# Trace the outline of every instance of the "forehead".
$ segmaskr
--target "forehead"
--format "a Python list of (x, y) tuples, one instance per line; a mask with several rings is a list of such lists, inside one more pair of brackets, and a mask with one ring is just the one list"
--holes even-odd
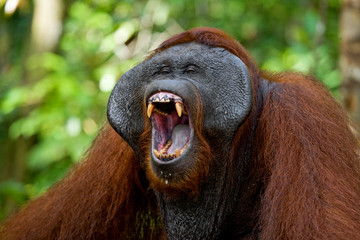
[(215, 47), (211, 47), (203, 44), (193, 43), (188, 43), (180, 44), (173, 46), (163, 51), (156, 53), (149, 61), (154, 64), (166, 62), (170, 64), (179, 64), (192, 62), (207, 64), (228, 63), (240, 60), (239, 58), (223, 48)]

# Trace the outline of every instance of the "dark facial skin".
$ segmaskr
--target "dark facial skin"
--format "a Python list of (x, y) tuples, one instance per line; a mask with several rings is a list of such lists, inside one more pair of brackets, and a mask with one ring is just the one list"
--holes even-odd
[(154, 129), (151, 144), (151, 167), (156, 177), (170, 185), (187, 177), (197, 160), (199, 137), (196, 126), (202, 126), (201, 134), (206, 138), (211, 148), (210, 171), (200, 184), (199, 192), (196, 197), (183, 194), (176, 197), (168, 197), (166, 193), (156, 190), (159, 205), (168, 239), (217, 239), (222, 235), (222, 231), (231, 224), (231, 214), (238, 203), (236, 200), (239, 193), (233, 189), (228, 189), (234, 175), (227, 173), (227, 167), (232, 140), (240, 126), (248, 116), (252, 106), (252, 97), (250, 77), (245, 65), (239, 58), (222, 48), (212, 48), (204, 45), (193, 43), (177, 45), (154, 55), (151, 59), (146, 60), (124, 74), (115, 87), (110, 97), (108, 107), (108, 119), (113, 128), (124, 138), (143, 162), (139, 140), (144, 128), (145, 121), (155, 121), (154, 118), (146, 119), (144, 106), (149, 106), (149, 98), (154, 94), (161, 92), (171, 93), (181, 98), (189, 122), (185, 128), (191, 130), (188, 135), (179, 131), (178, 136), (185, 137), (188, 144), (181, 155), (170, 160), (160, 160), (153, 152), (155, 137)]

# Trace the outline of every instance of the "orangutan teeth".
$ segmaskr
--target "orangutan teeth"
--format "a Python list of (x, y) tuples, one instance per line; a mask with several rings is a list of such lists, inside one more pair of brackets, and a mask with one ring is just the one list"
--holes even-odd
[(149, 119), (154, 111), (155, 112), (161, 115), (166, 116), (168, 115), (168, 113), (160, 111), (161, 110), (156, 109), (154, 104), (153, 103), (149, 103), (147, 109), (147, 115)]
[[(168, 92), (158, 92), (149, 97), (148, 101), (147, 114), (148, 118), (150, 118), (153, 112), (155, 112), (165, 116), (169, 115), (173, 110), (177, 110), (175, 111), (180, 119), (183, 115), (188, 115), (188, 114), (184, 106), (183, 101), (180, 97), (175, 94)], [(165, 105), (167, 104), (175, 104), (173, 105)], [(163, 111), (166, 109), (166, 112)]]
[(162, 154), (156, 150), (154, 149), (153, 151), (155, 156), (157, 156), (155, 157), (161, 160), (171, 160), (177, 157), (175, 154)]
[(151, 102), (160, 102), (162, 103), (174, 101), (174, 102), (178, 101), (182, 101), (182, 99), (178, 96), (172, 93), (168, 92), (158, 92), (151, 96), (148, 101)]
[(180, 156), (180, 152), (179, 149), (176, 149), (175, 152), (175, 156), (178, 157)]
[(154, 148), (154, 153), (156, 157), (156, 158), (160, 159), (161, 154), (156, 150)]
[(181, 149), (180, 154), (181, 156), (183, 153), (186, 149), (189, 143), (187, 142), (185, 146)]
[(175, 105), (176, 110), (179, 117), (179, 119), (182, 115), (183, 110), (183, 106), (181, 102), (179, 101), (180, 102), (176, 102)]
[(189, 143), (187, 142), (185, 146), (180, 150), (177, 148), (176, 147), (175, 153), (171, 154), (166, 154), (167, 151), (170, 147), (172, 143), (172, 142), (171, 138), (167, 143), (164, 148), (159, 151), (155, 149), (153, 150), (155, 157), (161, 160), (171, 160), (178, 157), (183, 154), (186, 149), (187, 148)]
[(161, 155), (162, 154), (165, 154), (167, 150), (168, 150), (172, 143), (172, 140), (170, 139), (162, 150), (160, 150)]
[(154, 107), (154, 104), (150, 103), (149, 102), (147, 110), (147, 114), (148, 118), (150, 118), (154, 109), (155, 105)]
[(160, 102), (165, 103), (166, 102), (170, 102), (170, 99), (168, 99), (162, 98), (160, 101)]
[(190, 129), (189, 122), (190, 120), (183, 101), (182, 97), (170, 92), (160, 91), (151, 95), (147, 100), (147, 107), (146, 111), (147, 117), (151, 119), (153, 130), (153, 151), (152, 156), (160, 160), (169, 161), (179, 157), (183, 154), (187, 147), (190, 136)]

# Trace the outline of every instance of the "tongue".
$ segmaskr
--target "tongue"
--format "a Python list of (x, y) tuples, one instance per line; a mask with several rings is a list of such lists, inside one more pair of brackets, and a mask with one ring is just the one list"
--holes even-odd
[(178, 148), (180, 152), (182, 149), (188, 141), (190, 136), (190, 129), (188, 125), (184, 124), (179, 124), (174, 129), (173, 128), (171, 140), (172, 138), (172, 144), (170, 148), (169, 148), (167, 152), (168, 154), (172, 154), (176, 152), (174, 151)]

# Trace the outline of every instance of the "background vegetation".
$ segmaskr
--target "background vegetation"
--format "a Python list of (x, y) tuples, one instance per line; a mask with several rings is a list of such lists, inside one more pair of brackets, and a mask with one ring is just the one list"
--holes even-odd
[(106, 107), (108, 96), (117, 79), (125, 72), (143, 59), (148, 52), (170, 36), (186, 29), (201, 26), (217, 27), (224, 30), (237, 39), (248, 49), (261, 68), (273, 71), (292, 70), (313, 74), (324, 82), (338, 96), (337, 88), (341, 82), (338, 68), (339, 48), (338, 28), (340, 4), (337, 0), (266, 0), (248, 1), (228, 0), (224, 1), (206, 0), (183, 1), (177, 0), (152, 0), (148, 1), (122, 0), (22, 0), (0, 0), (0, 220), (27, 200), (35, 197), (42, 193), (64, 175), (73, 164), (80, 160), (82, 155), (106, 120)]

